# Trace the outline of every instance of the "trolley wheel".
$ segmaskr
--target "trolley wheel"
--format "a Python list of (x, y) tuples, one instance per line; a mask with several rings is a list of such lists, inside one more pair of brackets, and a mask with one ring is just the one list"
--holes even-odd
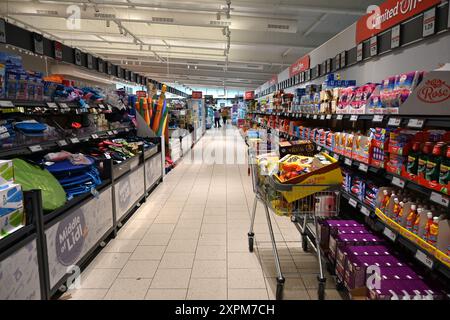
[(254, 246), (254, 233), (248, 233), (249, 248), (249, 252), (253, 252)]
[(283, 296), (283, 292), (285, 280), (284, 278), (278, 278), (277, 281), (276, 298), (276, 300), (282, 300)]
[(297, 220), (294, 214), (293, 216), (292, 214), (291, 218), (291, 222), (297, 222)]
[(345, 287), (343, 282), (341, 281), (336, 277), (336, 284), (335, 286), (337, 291), (341, 291), (345, 290)]
[(318, 300), (325, 300), (325, 282), (319, 282), (318, 291)]
[(307, 236), (306, 235), (302, 235), (302, 248), (304, 252), (308, 252)]

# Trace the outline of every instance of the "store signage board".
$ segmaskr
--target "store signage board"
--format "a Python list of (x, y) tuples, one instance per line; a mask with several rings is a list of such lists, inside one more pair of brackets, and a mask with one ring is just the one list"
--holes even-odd
[(88, 69), (93, 69), (93, 56), (91, 54), (87, 54), (87, 65)]
[(289, 67), (289, 77), (291, 77), (305, 71), (310, 68), (310, 56), (308, 55), (306, 55), (300, 58)]
[(357, 62), (359, 62), (363, 60), (363, 44), (361, 43), (357, 45)]
[(424, 12), (423, 19), (423, 37), (427, 37), (434, 34), (435, 33), (436, 17), (436, 9), (434, 6), (433, 8)]
[(433, 260), (429, 258), (429, 256), (422, 251), (421, 250), (417, 250), (415, 256), (416, 259), (421, 262), (430, 269), (434, 268), (433, 267)]
[(253, 100), (254, 98), (254, 91), (246, 91), (244, 97), (245, 100)]
[(62, 43), (58, 42), (59, 41), (54, 41), (54, 55), (56, 60), (61, 61), (62, 61), (63, 57), (63, 50)]
[(378, 53), (378, 45), (377, 36), (375, 36), (370, 39), (370, 56), (372, 57), (377, 55)]
[(341, 67), (341, 56), (339, 53), (337, 56), (336, 54), (335, 61), (335, 70), (339, 70)]
[(346, 56), (346, 51), (343, 51), (340, 55), (340, 68), (344, 68), (346, 65), (346, 60), (347, 54)]
[(78, 49), (74, 49), (74, 53), (75, 63), (76, 65), (81, 66), (82, 64), (82, 54), (80, 50)]
[(33, 34), (34, 52), (38, 54), (43, 55), (44, 54), (43, 37), (42, 35), (37, 33), (33, 33)]
[(391, 29), (391, 49), (398, 48), (400, 45), (400, 31), (401, 29), (399, 24)]
[(6, 26), (5, 21), (4, 19), (0, 19), (0, 43), (6, 43)]
[(192, 91), (192, 99), (202, 99), (202, 92), (200, 91)]
[(377, 10), (373, 10), (358, 20), (356, 26), (356, 32), (355, 39), (356, 43), (360, 43), (382, 32), (387, 30), (400, 23), (414, 16), (419, 14), (432, 7), (441, 3), (441, 0), (428, 0), (424, 1), (406, 0), (388, 0), (378, 6)]

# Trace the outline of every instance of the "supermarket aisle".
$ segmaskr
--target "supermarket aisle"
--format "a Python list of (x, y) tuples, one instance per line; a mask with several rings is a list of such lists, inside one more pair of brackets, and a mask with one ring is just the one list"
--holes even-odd
[[(74, 299), (274, 299), (276, 284), (275, 278), (276, 274), (266, 220), (260, 205), (255, 227), (257, 251), (249, 254), (247, 237), (250, 210), (253, 200), (251, 181), (247, 174), (247, 167), (242, 160), (239, 165), (239, 155), (246, 153), (246, 146), (236, 129), (230, 126), (226, 129), (211, 129), (194, 149), (203, 157), (203, 162), (192, 162), (185, 158), (165, 179), (146, 202), (119, 231), (118, 237), (110, 242), (81, 275), (81, 288), (69, 292)], [(316, 286), (317, 261), (314, 255), (302, 252), (298, 232), (288, 218), (274, 216), (274, 227), (282, 262), (282, 268), (286, 276), (285, 299), (317, 299)], [(340, 299), (339, 295), (330, 280), (327, 299)], [(225, 161), (233, 148), (234, 156)]]

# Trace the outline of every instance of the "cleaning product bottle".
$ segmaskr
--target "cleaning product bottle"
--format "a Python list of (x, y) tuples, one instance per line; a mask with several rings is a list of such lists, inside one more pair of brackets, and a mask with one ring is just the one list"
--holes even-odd
[(425, 173), (425, 178), (429, 181), (433, 181), (437, 182), (439, 180), (440, 168), (443, 158), (443, 152), (445, 148), (445, 143), (443, 142), (438, 142), (433, 148), (432, 152), (427, 161)]
[[(399, 224), (403, 226), (403, 217), (405, 213), (404, 214), (404, 210), (401, 210), (398, 215), (397, 222)], [(416, 206), (417, 205), (413, 204), (410, 206), (410, 210), (408, 214), (408, 215), (412, 213), (410, 212), (416, 212)]]
[(395, 197), (393, 201), (394, 201), (394, 205), (393, 207), (392, 214), (389, 216), (392, 218), (395, 220), (396, 220), (402, 208), (399, 203), (399, 201), (398, 197)]
[(420, 151), (421, 143), (420, 141), (416, 141), (413, 145), (411, 150), (409, 151), (407, 161), (406, 171), (411, 174), (417, 175), (418, 166), (418, 162)]
[(422, 208), (418, 208), (418, 214), (416, 216), (413, 227), (413, 232), (414, 234), (419, 235), (419, 229), (421, 216), (421, 212), (423, 212), (423, 210)]
[(389, 195), (388, 190), (384, 189), (386, 190), (383, 190), (383, 198), (381, 204), (381, 208), (379, 208), (383, 211), (385, 210), (389, 201), (390, 196)]
[(417, 174), (423, 178), (425, 178), (426, 168), (428, 159), (432, 152), (434, 146), (434, 142), (426, 142), (422, 149), (422, 153), (419, 155), (418, 166)]
[(439, 217), (434, 217), (433, 219), (433, 223), (430, 225), (429, 236), (427, 240), (428, 243), (432, 245), (436, 245), (439, 229)]
[(411, 208), (406, 220), (406, 229), (410, 231), (414, 231), (413, 230), (417, 216), (419, 216), (422, 211), (423, 211), (422, 207), (418, 207), (417, 210), (417, 212)]
[(433, 216), (432, 212), (428, 212), (427, 215), (427, 222), (425, 228), (425, 232), (423, 237), (425, 241), (428, 241), (429, 236), (430, 232), (430, 228), (433, 223)]
[(390, 205), (390, 202), (393, 201), (395, 200), (393, 199), (397, 196), (396, 195), (394, 190), (392, 190), (391, 194), (387, 200), (386, 203), (386, 209), (388, 209)]
[(439, 181), (440, 185), (447, 185), (450, 181), (450, 144), (447, 148), (446, 152), (443, 157), (440, 168)]

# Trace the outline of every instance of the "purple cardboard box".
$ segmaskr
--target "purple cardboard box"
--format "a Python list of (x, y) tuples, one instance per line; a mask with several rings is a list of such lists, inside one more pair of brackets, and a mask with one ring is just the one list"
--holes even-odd
[(333, 236), (339, 234), (371, 234), (373, 233), (364, 226), (360, 226), (356, 227), (351, 226), (353, 227), (339, 227), (330, 229), (330, 233), (332, 237)]
[(340, 227), (363, 227), (363, 225), (354, 220), (343, 220), (327, 219), (320, 223), (319, 226), (321, 237), (320, 245), (325, 252), (327, 252), (329, 248), (329, 243), (330, 233), (331, 233), (333, 229)]
[(415, 280), (387, 280), (381, 281), (381, 287), (372, 289), (369, 290), (369, 297), (373, 300), (410, 300), (427, 300), (432, 299), (436, 300), (445, 299), (445, 292), (439, 289), (433, 288), (420, 279)]
[(384, 281), (387, 280), (417, 280), (424, 279), (419, 275), (414, 271), (414, 270), (407, 266), (403, 266), (401, 267), (380, 267), (380, 279)]
[(338, 234), (338, 235), (330, 237), (329, 244), (329, 251), (328, 255), (331, 261), (335, 261), (336, 257), (337, 250), (343, 247), (353, 245), (370, 245), (383, 244), (384, 240), (376, 235), (370, 234), (358, 234), (354, 235), (344, 234)]

